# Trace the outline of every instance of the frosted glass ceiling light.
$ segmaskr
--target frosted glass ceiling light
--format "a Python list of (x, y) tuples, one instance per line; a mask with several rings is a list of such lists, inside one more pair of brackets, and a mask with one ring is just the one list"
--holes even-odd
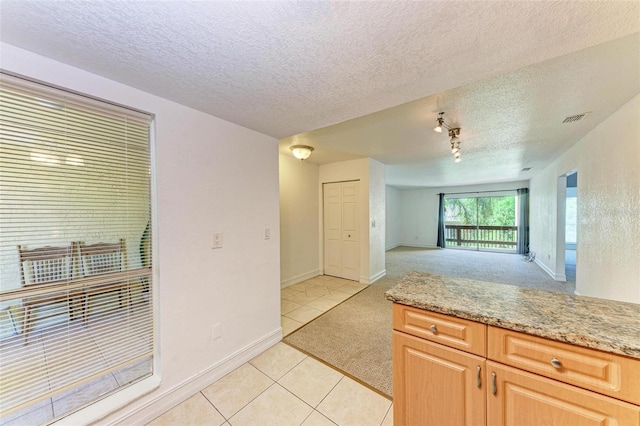
[(311, 154), (314, 149), (313, 147), (305, 145), (294, 145), (290, 147), (290, 149), (294, 156), (302, 161), (309, 158)]

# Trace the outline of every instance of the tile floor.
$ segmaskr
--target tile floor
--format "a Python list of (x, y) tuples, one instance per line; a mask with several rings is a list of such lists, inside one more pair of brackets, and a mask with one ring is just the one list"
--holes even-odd
[[(336, 426), (393, 426), (393, 408), (390, 400), (324, 364), (283, 343), (279, 343), (271, 348), (152, 421), (148, 426), (199, 425), (229, 426), (244, 425), (276, 426), (299, 425), (310, 426), (321, 425)], [(284, 289), (281, 293), (281, 307), (283, 334), (287, 335), (367, 287), (356, 282), (327, 276), (319, 276)]]
[[(23, 345), (23, 335), (16, 335), (9, 339), (4, 339), (0, 345), (0, 406), (13, 405), (58, 388), (69, 375), (78, 374), (88, 375), (120, 365), (131, 353), (125, 346), (144, 352), (151, 349), (153, 336), (150, 330), (139, 330), (135, 326), (151, 315), (150, 303), (138, 303), (130, 309), (118, 309), (92, 318), (85, 327), (79, 319), (66, 323), (47, 325), (30, 333), (28, 345)], [(0, 417), (0, 426), (18, 426), (37, 425), (49, 422), (54, 418), (84, 405), (120, 387), (152, 373), (151, 360), (149, 356), (134, 364), (105, 374), (79, 387), (63, 392), (17, 412)], [(24, 381), (6, 379), (15, 377), (25, 370), (34, 372)], [(80, 359), (70, 359), (81, 347), (85, 355)], [(13, 394), (19, 395), (10, 400)]]
[(281, 290), (281, 309), (283, 334), (284, 337), (350, 297), (367, 287), (366, 285), (344, 279), (321, 275)]
[(317, 425), (340, 426), (393, 426), (393, 410), (391, 401), (386, 398), (322, 363), (283, 343), (279, 343), (271, 348), (152, 421), (148, 426), (196, 425), (227, 426), (257, 425), (264, 426), (313, 426)]
[[(392, 425), (391, 401), (333, 369), (283, 343), (278, 344), (151, 422), (152, 425), (247, 425), (254, 424), (264, 426), (307, 425)], [(367, 287), (356, 282), (327, 276), (319, 276), (281, 290), (281, 307), (283, 334), (287, 335)], [(86, 402), (150, 371), (149, 360), (144, 361), (125, 370), (111, 373), (80, 388), (49, 399), (20, 413), (1, 418), (0, 425), (27, 425), (48, 422), (56, 415)], [(25, 359), (49, 358), (54, 351), (50, 342), (52, 335), (46, 332), (33, 332), (28, 348), (35, 353)], [(110, 362), (108, 346), (103, 345), (99, 335), (93, 335), (97, 325), (91, 323), (86, 332), (75, 334), (96, 342), (96, 358), (90, 362)], [(13, 364), (3, 355), (1, 369), (5, 373), (13, 368), (25, 368), (24, 362)], [(42, 386), (46, 386), (55, 376), (51, 371), (41, 375), (44, 379)], [(118, 320), (118, 313), (108, 321)], [(47, 363), (41, 362), (39, 366), (44, 369)], [(70, 327), (82, 327), (73, 322)], [(37, 390), (35, 383), (32, 390)]]

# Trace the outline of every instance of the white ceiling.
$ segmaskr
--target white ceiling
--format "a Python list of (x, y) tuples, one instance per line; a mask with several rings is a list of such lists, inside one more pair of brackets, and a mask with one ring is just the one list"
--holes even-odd
[[(640, 40), (637, 34), (640, 30), (640, 1), (589, 2), (489, 1), (358, 2), (138, 1), (29, 1), (1, 0), (0, 5), (0, 40), (215, 115), (277, 138), (296, 137), (281, 140), (282, 152), (295, 140), (310, 142), (316, 149), (310, 160), (317, 163), (370, 156), (387, 164), (388, 183), (400, 186), (436, 186), (530, 178), (518, 171), (524, 167), (541, 168), (640, 90)], [(462, 163), (453, 164), (446, 136), (430, 131), (438, 111), (445, 111), (447, 121), (462, 127)], [(585, 121), (559, 126), (565, 116), (592, 110)]]

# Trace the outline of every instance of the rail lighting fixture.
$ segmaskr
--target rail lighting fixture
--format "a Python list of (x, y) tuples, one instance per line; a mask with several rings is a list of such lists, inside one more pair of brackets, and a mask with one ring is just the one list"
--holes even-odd
[(313, 147), (305, 145), (292, 145), (294, 146), (290, 146), (290, 150), (291, 150), (294, 156), (302, 161), (309, 158), (311, 154), (314, 149)]
[(451, 153), (454, 155), (454, 160), (457, 164), (461, 161), (460, 142), (459, 136), (460, 134), (460, 128), (453, 128), (448, 125), (444, 120), (443, 116), (445, 112), (440, 112), (437, 119), (437, 126), (433, 130), (439, 133), (442, 133), (443, 129), (446, 129), (450, 138)]

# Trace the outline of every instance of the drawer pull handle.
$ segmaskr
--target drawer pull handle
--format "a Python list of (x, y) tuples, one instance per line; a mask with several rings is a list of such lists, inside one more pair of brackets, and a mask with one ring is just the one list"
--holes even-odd
[(482, 383), (481, 376), (481, 366), (478, 365), (477, 368), (477, 387), (480, 388), (481, 388)]
[(495, 395), (497, 394), (496, 374), (495, 372), (494, 372), (491, 373), (492, 377), (492, 394)]
[(428, 328), (435, 334), (439, 333), (438, 332), (437, 328), (435, 324), (433, 324)]
[(562, 368), (562, 363), (559, 359), (555, 358), (552, 358), (551, 363), (552, 366), (557, 369)]

